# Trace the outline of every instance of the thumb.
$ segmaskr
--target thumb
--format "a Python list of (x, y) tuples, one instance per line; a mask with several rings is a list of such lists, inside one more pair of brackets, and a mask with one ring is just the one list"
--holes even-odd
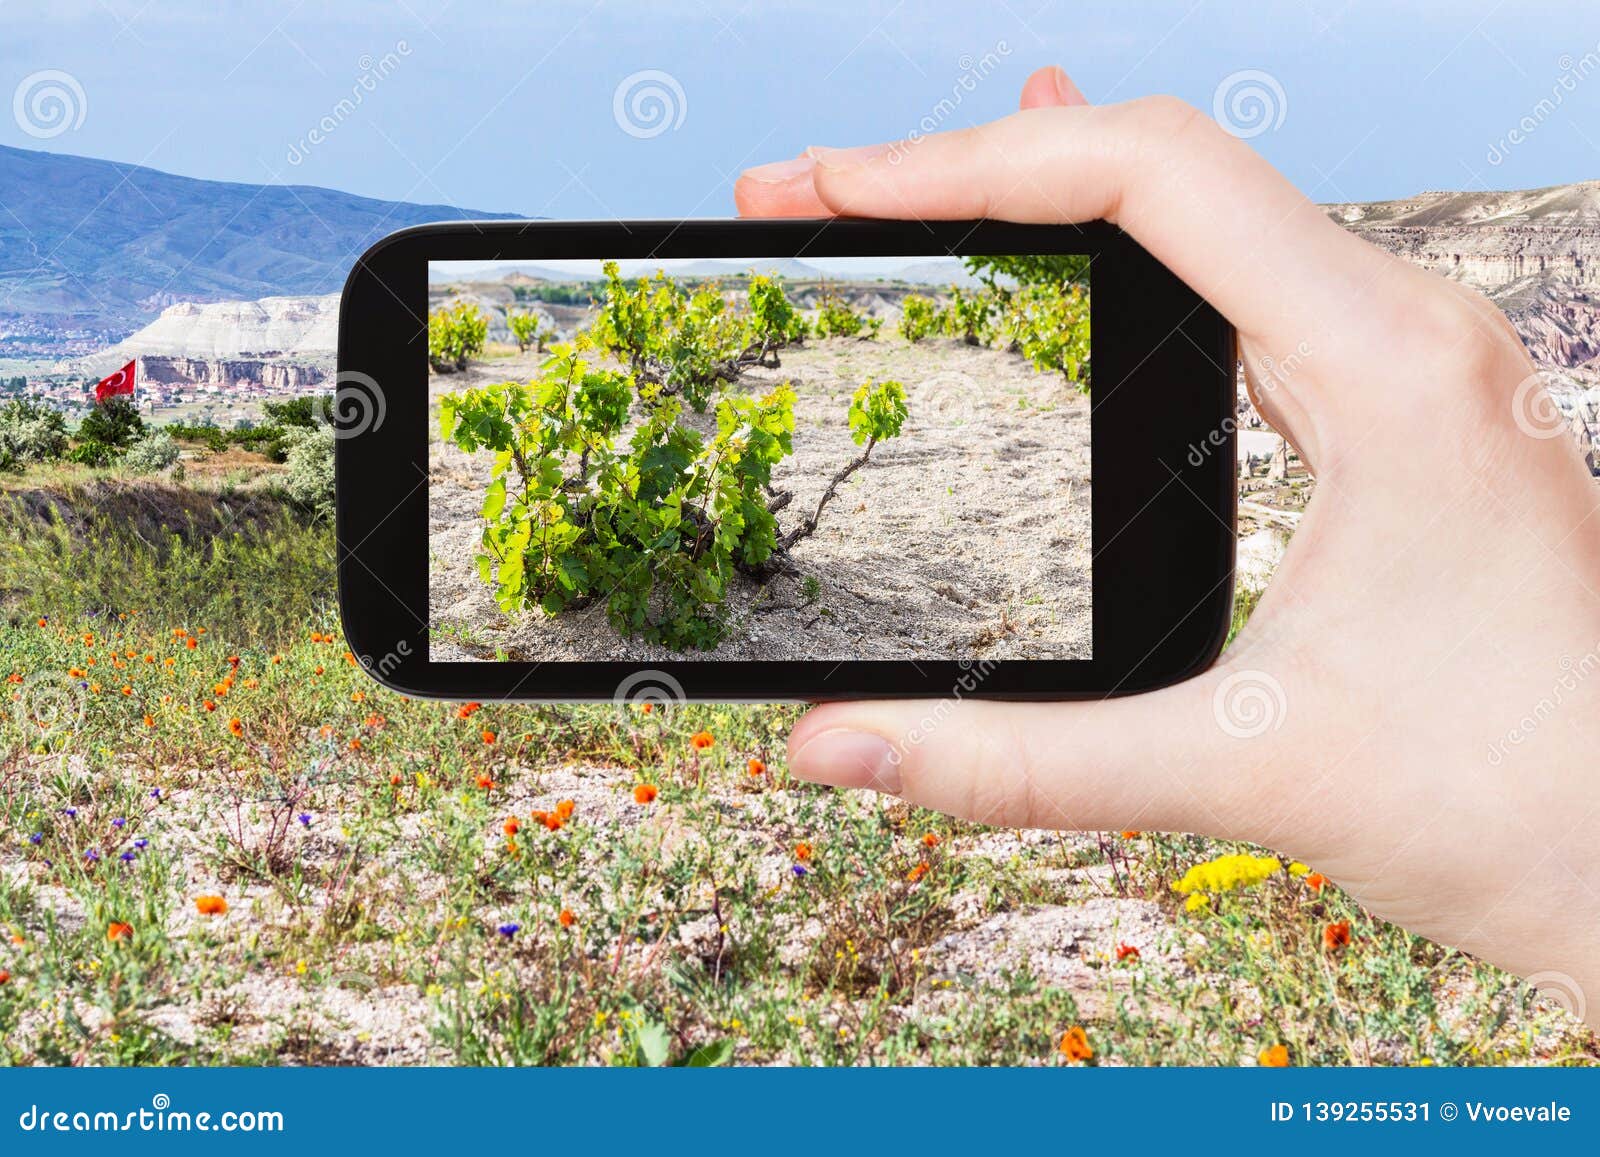
[(1022, 89), (1019, 105), (1022, 109), (1087, 105), (1089, 101), (1064, 70), (1057, 66), (1048, 66), (1037, 70), (1029, 76)]
[(799, 778), (843, 788), (872, 788), (929, 808), (990, 825), (1079, 830), (1141, 829), (1196, 832), (1223, 838), (1248, 838), (1281, 810), (1274, 799), (1275, 769), (1286, 748), (1288, 698), (1282, 682), (1264, 670), (1223, 667), (1184, 683), (1136, 696), (1081, 703), (1024, 703), (957, 699), (835, 703), (815, 708), (797, 724), (789, 740), (789, 768)]

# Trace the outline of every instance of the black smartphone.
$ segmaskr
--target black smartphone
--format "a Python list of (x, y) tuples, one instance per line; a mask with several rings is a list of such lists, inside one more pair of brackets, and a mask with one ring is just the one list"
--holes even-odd
[(419, 227), (390, 236), (361, 257), (343, 290), (335, 402), (339, 602), (346, 636), (364, 667), (384, 684), (412, 695), (483, 700), (756, 700), (910, 696), (1075, 698), (1144, 691), (1192, 676), (1216, 659), (1230, 622), (1235, 529), (1235, 334), (1216, 311), (1116, 227), (839, 220), (460, 223)]

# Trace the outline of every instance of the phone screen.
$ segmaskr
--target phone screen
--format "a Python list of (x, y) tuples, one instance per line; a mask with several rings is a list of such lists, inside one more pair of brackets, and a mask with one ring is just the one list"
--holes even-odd
[(429, 263), (428, 601), (429, 659), (436, 662), (658, 661), (1075, 660), (1092, 658), (1090, 258), (1043, 255)]

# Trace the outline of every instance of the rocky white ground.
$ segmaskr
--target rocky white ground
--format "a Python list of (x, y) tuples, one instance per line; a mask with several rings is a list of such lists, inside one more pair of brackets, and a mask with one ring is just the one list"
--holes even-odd
[[(869, 377), (902, 381), (910, 415), (900, 438), (881, 444), (826, 509), (819, 530), (794, 551), (803, 576), (817, 579), (821, 594), (809, 602), (796, 578), (781, 577), (763, 585), (741, 578), (731, 593), (729, 635), (714, 652), (675, 653), (616, 635), (600, 604), (553, 619), (534, 611), (510, 618), (501, 612), (476, 570), (481, 496), (488, 477), (489, 456), (467, 457), (432, 435), (430, 483), (430, 606), (436, 659), (577, 659), (657, 662), (675, 658), (780, 660), (1086, 658), (1091, 648), (1089, 401), (1055, 375), (1039, 374), (1021, 356), (940, 338), (912, 345), (887, 337), (875, 342), (833, 338), (784, 352), (780, 369), (753, 371), (736, 387), (760, 392), (789, 380), (797, 391), (795, 451), (775, 472), (775, 486), (794, 491), (793, 505), (779, 517), (785, 528), (815, 506), (830, 476), (856, 454), (845, 417), (852, 392)], [(462, 374), (432, 377), (431, 399), (467, 386), (533, 375), (538, 357), (478, 363)]]

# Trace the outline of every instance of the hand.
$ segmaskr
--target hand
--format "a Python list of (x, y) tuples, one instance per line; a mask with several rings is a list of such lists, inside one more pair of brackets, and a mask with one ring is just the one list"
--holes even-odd
[[(1092, 108), (1058, 68), (1029, 78), (1019, 113), (986, 125), (889, 147), (807, 150), (805, 157), (746, 171), (734, 190), (741, 214), (1074, 222), (1101, 217), (1119, 224), (1236, 324), (1251, 395), (1263, 416), (1290, 439), (1317, 478), (1316, 494), (1249, 625), (1211, 671), (1172, 689), (1090, 703), (959, 702), (930, 729), (928, 702), (836, 703), (810, 711), (790, 737), (790, 770), (809, 781), (880, 791), (983, 823), (1058, 828), (1180, 830), (1265, 844), (1314, 865), (1381, 917), (1566, 991), (1600, 1025), (1600, 495), (1569, 438), (1532, 435), (1526, 416), (1551, 405), (1513, 328), (1487, 300), (1459, 284), (1400, 262), (1339, 228), (1254, 152), (1195, 110), (1166, 97)], [(1265, 716), (1237, 725), (1252, 692)]]

